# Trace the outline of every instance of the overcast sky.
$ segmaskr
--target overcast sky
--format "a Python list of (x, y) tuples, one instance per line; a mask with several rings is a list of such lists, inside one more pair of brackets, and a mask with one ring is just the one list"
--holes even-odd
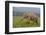
[(28, 7), (13, 7), (13, 12), (31, 12), (40, 13), (40, 8)]

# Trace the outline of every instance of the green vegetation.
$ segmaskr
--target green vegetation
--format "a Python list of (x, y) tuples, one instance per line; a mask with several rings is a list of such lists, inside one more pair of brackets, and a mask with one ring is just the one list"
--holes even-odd
[(30, 20), (30, 21), (26, 19), (21, 20), (22, 16), (13, 16), (13, 28), (25, 27), (40, 27), (40, 23), (39, 21), (37, 25), (37, 22)]

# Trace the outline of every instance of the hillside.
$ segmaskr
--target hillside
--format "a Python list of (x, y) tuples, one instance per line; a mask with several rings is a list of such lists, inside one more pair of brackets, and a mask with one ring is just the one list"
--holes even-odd
[[(13, 16), (21, 16), (25, 13), (27, 12), (13, 12)], [(40, 13), (36, 13), (34, 14), (40, 17)], [(33, 13), (34, 13), (34, 12), (33, 11)]]

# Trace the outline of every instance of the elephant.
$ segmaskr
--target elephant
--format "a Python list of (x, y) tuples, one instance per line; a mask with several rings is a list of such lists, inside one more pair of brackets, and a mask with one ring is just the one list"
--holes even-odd
[(24, 13), (22, 21), (23, 20), (25, 19), (29, 21), (26, 22), (29, 23), (31, 21), (33, 21), (37, 23), (38, 25), (38, 19), (39, 17), (33, 13)]

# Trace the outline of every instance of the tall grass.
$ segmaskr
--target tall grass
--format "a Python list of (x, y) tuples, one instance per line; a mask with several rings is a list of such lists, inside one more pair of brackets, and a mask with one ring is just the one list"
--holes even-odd
[(33, 21), (30, 20), (30, 21), (26, 19), (21, 20), (21, 16), (13, 16), (13, 28), (24, 27), (40, 27), (40, 23), (39, 21), (37, 25), (37, 22)]

